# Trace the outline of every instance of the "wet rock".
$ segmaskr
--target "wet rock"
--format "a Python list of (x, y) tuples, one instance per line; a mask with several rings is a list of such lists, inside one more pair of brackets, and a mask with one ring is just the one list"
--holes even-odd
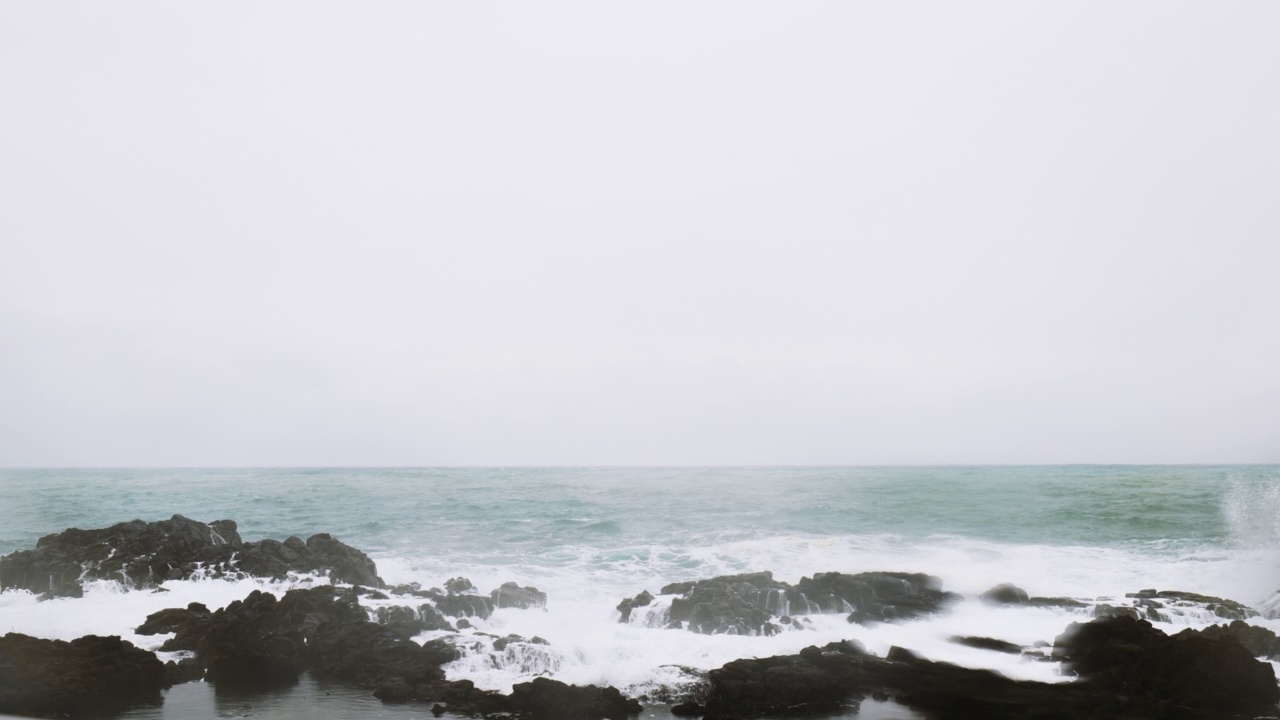
[(640, 713), (642, 708), (636, 700), (627, 698), (614, 687), (600, 688), (594, 685), (574, 686), (546, 678), (535, 678), (532, 682), (515, 684), (509, 702), (510, 711), (537, 719), (556, 720), (622, 720), (628, 716)]
[(522, 587), (513, 582), (506, 582), (489, 594), (496, 608), (542, 608), (546, 606), (547, 598), (546, 594), (533, 587)]
[(85, 530), (74, 528), (40, 538), (35, 549), (12, 553), (0, 559), (0, 589), (19, 588), (52, 596), (80, 597), (83, 593), (81, 579), (112, 579), (137, 587), (153, 586), (166, 580), (185, 578), (197, 571), (199, 563), (209, 563), (229, 558), (232, 551), (242, 545), (234, 522), (227, 519), (204, 524), (175, 514), (171, 519), (150, 523), (136, 520), (101, 529)]
[(671, 714), (678, 717), (701, 717), (706, 714), (706, 707), (696, 703), (688, 702), (673, 705), (670, 709)]
[(1169, 637), (1146, 621), (1120, 617), (1085, 623), (1074, 623), (1055, 641), (1054, 654), (1094, 692), (1118, 701), (1117, 706), (1141, 717), (1163, 717), (1164, 708), (1177, 707), (1181, 717), (1196, 718), (1252, 717), (1273, 712), (1280, 695), (1272, 665), (1257, 660), (1232, 636), (1207, 634), (1188, 629)]
[(464, 577), (457, 577), (446, 581), (444, 585), (447, 593), (452, 595), (473, 592), (475, 591), (474, 586), (470, 580)]
[(710, 673), (706, 716), (734, 717), (789, 716), (818, 712), (847, 712), (867, 696), (888, 698), (935, 718), (980, 718), (998, 720), (1021, 718), (1052, 718), (1078, 720), (1109, 717), (1208, 720), (1255, 717), (1272, 713), (1280, 696), (1270, 664), (1256, 660), (1231, 637), (1212, 638), (1188, 629), (1170, 638), (1147, 623), (1129, 618), (1108, 618), (1071, 626), (1055, 643), (1055, 655), (1081, 677), (1075, 683), (1042, 683), (1012, 680), (996, 673), (929, 661), (905, 649), (893, 647), (884, 659), (872, 656), (854, 646), (833, 643), (822, 648), (808, 647), (797, 655), (736, 661)]
[(85, 636), (69, 642), (40, 639), (11, 632), (0, 639), (0, 713), (37, 717), (79, 718), (104, 716), (120, 712), (138, 705), (160, 703), (160, 690), (170, 685), (164, 664), (152, 653), (139, 649), (117, 637)]
[(135, 632), (140, 635), (149, 635), (164, 634), (173, 632), (180, 626), (190, 621), (197, 616), (208, 616), (210, 612), (206, 606), (197, 602), (192, 602), (185, 608), (170, 608), (159, 611), (148, 616), (143, 624), (136, 628)]
[(1200, 631), (1205, 637), (1216, 638), (1227, 636), (1235, 638), (1251, 655), (1280, 661), (1280, 639), (1271, 631), (1265, 628), (1248, 624), (1240, 620), (1236, 620), (1227, 625), (1217, 625), (1206, 628)]
[[(775, 580), (769, 571), (669, 584), (661, 589), (661, 595), (673, 595), (668, 612), (668, 627), (683, 628), (706, 634), (769, 635), (783, 630), (773, 619), (777, 617), (782, 625), (800, 626), (802, 619), (794, 616), (817, 613), (849, 613), (850, 622), (872, 622), (902, 620), (937, 612), (961, 596), (943, 591), (937, 578), (923, 574), (874, 572), (853, 575), (831, 572), (804, 578), (795, 586)], [(621, 602), (618, 607), (624, 622), (634, 609), (652, 602), (652, 597), (646, 592)]]
[(990, 604), (1003, 605), (1016, 605), (1026, 603), (1029, 599), (1028, 592), (1010, 583), (1005, 583), (993, 587), (980, 595), (981, 600)]
[(834, 605), (834, 600), (840, 600), (842, 611), (850, 612), (848, 620), (854, 623), (905, 620), (939, 612), (945, 605), (962, 599), (958, 594), (942, 591), (940, 578), (919, 573), (869, 572), (852, 575), (837, 573), (820, 573), (811, 578), (803, 578), (795, 588), (801, 595), (825, 608)]
[(675, 586), (666, 586), (663, 590), (686, 588), (681, 596), (672, 599), (669, 614), (669, 622), (672, 627), (683, 627), (702, 634), (718, 634), (761, 635), (767, 632), (766, 626), (773, 614), (769, 610), (771, 598), (777, 598), (772, 604), (780, 608), (788, 586), (773, 579), (771, 572), (762, 572), (719, 577)]
[(1013, 643), (989, 637), (973, 636), (956, 636), (949, 639), (954, 643), (975, 648), (1010, 654), (1022, 654), (1022, 647)]
[(633, 597), (622, 600), (617, 607), (621, 615), (619, 622), (624, 623), (628, 622), (633, 609), (650, 605), (653, 601), (653, 595), (646, 590)]
[(1142, 612), (1135, 607), (1121, 606), (1115, 606), (1103, 603), (1096, 606), (1093, 611), (1093, 617), (1098, 618), (1105, 618), (1122, 617), (1136, 620), (1142, 618)]
[(1135, 599), (1135, 603), (1151, 609), (1148, 615), (1149, 619), (1168, 622), (1172, 616), (1192, 614), (1202, 611), (1226, 620), (1245, 620), (1258, 616), (1258, 612), (1243, 604), (1232, 600), (1181, 591), (1157, 591), (1152, 589), (1126, 594), (1127, 598)]
[(467, 617), (485, 619), (492, 615), (495, 606), (493, 600), (486, 596), (467, 594), (459, 594), (447, 595), (439, 593), (427, 593), (425, 597), (430, 597), (434, 602), (437, 610), (444, 615), (457, 618)]
[(175, 515), (168, 520), (148, 523), (136, 520), (97, 530), (70, 529), (39, 539), (36, 549), (16, 552), (0, 559), (0, 589), (20, 588), (53, 596), (81, 597), (83, 593), (82, 580), (103, 579), (119, 581), (133, 588), (150, 588), (168, 580), (185, 579), (201, 573), (216, 576), (235, 574), (280, 578), (296, 572), (326, 572), (333, 581), (381, 587), (374, 563), (363, 553), (322, 533), (311, 537), (306, 543), (294, 537), (282, 542), (270, 539), (247, 543), (240, 538), (235, 521), (222, 520), (206, 523)]
[(387, 627), (403, 639), (408, 639), (426, 631), (456, 631), (453, 626), (433, 605), (423, 604), (416, 609), (404, 606), (386, 606), (377, 608), (374, 615), (378, 623)]
[(1024, 604), (1032, 607), (1055, 608), (1066, 609), (1070, 610), (1087, 608), (1090, 604), (1076, 599), (1063, 597), (1030, 597)]

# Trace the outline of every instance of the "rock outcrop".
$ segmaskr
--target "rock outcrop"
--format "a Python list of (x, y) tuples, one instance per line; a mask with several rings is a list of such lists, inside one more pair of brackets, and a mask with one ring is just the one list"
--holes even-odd
[(138, 705), (157, 704), (161, 701), (161, 690), (171, 685), (171, 671), (153, 653), (139, 649), (118, 637), (85, 636), (69, 642), (41, 639), (11, 632), (0, 639), (0, 714), (53, 718), (79, 718), (108, 716)]
[(235, 521), (222, 520), (206, 523), (175, 515), (168, 520), (148, 523), (136, 520), (101, 529), (83, 530), (74, 528), (40, 538), (35, 549), (15, 552), (0, 558), (0, 590), (17, 588), (51, 596), (81, 597), (85, 580), (114, 580), (136, 588), (153, 587), (165, 581), (188, 578), (200, 573), (216, 576), (238, 573), (264, 577), (285, 578), (289, 573), (324, 572), (334, 581), (381, 587), (375, 564), (363, 553), (323, 533), (314, 535), (304, 542), (294, 536), (282, 542), (270, 539), (246, 543), (240, 538)]
[[(367, 688), (385, 702), (433, 702), (458, 713), (478, 715), (505, 713), (541, 718), (620, 718), (639, 711), (639, 705), (613, 688), (578, 687), (539, 678), (533, 684), (517, 685), (511, 696), (477, 689), (470, 681), (448, 681), (441, 666), (459, 658), (466, 636), (448, 635), (420, 645), (406, 638), (427, 623), (443, 621), (431, 604), (415, 609), (397, 606), (379, 608), (376, 623), (359, 603), (357, 589), (326, 586), (288, 591), (281, 599), (259, 590), (213, 613), (195, 603), (185, 609), (167, 609), (149, 616), (138, 631), (175, 632), (161, 649), (194, 651), (194, 662), (207, 671), (204, 679), (220, 687), (261, 688), (294, 683), (303, 671), (321, 678)], [(496, 649), (506, 649), (512, 644), (545, 645), (545, 639), (510, 636), (493, 643)]]
[(842, 711), (856, 708), (865, 697), (888, 698), (936, 718), (983, 718), (987, 719), (1048, 718), (1067, 720), (1106, 717), (1218, 720), (1255, 717), (1273, 713), (1280, 694), (1271, 665), (1254, 659), (1233, 637), (1216, 637), (1190, 630), (1169, 637), (1141, 619), (1111, 618), (1072, 625), (1056, 641), (1053, 654), (1080, 678), (1077, 682), (1052, 684), (1013, 680), (995, 673), (928, 661), (900, 648), (892, 648), (884, 659), (869, 654), (855, 643), (832, 643), (823, 648), (809, 647), (797, 655), (735, 661), (709, 673), (710, 688), (703, 712), (708, 716), (743, 718)]
[[(940, 611), (946, 604), (958, 600), (960, 596), (942, 590), (940, 579), (922, 574), (879, 572), (848, 574), (832, 572), (803, 578), (794, 586), (774, 579), (769, 571), (670, 584), (661, 589), (659, 597), (670, 595), (666, 626), (707, 634), (769, 635), (781, 631), (780, 624), (793, 624), (793, 617), (821, 613), (847, 613), (849, 622), (864, 623), (905, 620)], [(633, 610), (653, 603), (655, 598), (646, 591), (619, 603), (620, 621), (627, 622)]]

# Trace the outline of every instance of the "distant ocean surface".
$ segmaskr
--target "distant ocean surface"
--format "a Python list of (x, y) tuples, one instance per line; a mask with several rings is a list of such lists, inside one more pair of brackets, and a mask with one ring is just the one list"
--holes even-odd
[[(910, 571), (938, 575), (946, 588), (973, 597), (999, 583), (1013, 582), (1035, 596), (1116, 597), (1145, 588), (1182, 590), (1225, 597), (1258, 606), (1280, 589), (1280, 466), (1039, 466), (1033, 467), (755, 468), (155, 469), (0, 470), (0, 554), (34, 547), (39, 537), (71, 527), (97, 528), (132, 519), (152, 521), (180, 514), (203, 521), (234, 519), (245, 541), (327, 532), (371, 555), (386, 582), (437, 586), (463, 575), (485, 592), (508, 580), (547, 592), (547, 610), (501, 609), (476, 629), (500, 635), (542, 636), (551, 643), (534, 655), (482, 653), (445, 667), (451, 679), (470, 678), (481, 687), (503, 690), (539, 674), (573, 683), (613, 684), (631, 695), (654, 694), (679, 680), (678, 666), (712, 670), (735, 658), (790, 653), (837, 639), (858, 638), (874, 653), (901, 644), (930, 658), (1001, 671), (1014, 677), (1061, 681), (1055, 665), (949, 643), (953, 635), (989, 635), (1024, 645), (1051, 640), (1079, 615), (1055, 608), (992, 609), (972, 598), (931, 619), (871, 628), (848, 624), (842, 615), (814, 616), (814, 627), (768, 637), (710, 636), (646, 626), (643, 616), (621, 625), (616, 607), (619, 600), (678, 581), (765, 570), (790, 583), (817, 572)], [(27, 593), (0, 593), (0, 631), (66, 639), (92, 633), (120, 635), (142, 647), (155, 650), (164, 638), (137, 636), (131, 631), (151, 612), (200, 600), (215, 609), (261, 586), (282, 594), (288, 585), (260, 580), (166, 582), (168, 592), (125, 591), (108, 583), (94, 584), (84, 598), (38, 601)], [(422, 706), (384, 706), (364, 693), (320, 686), (309, 680), (295, 688), (260, 697), (220, 698), (201, 683), (172, 689), (164, 707), (138, 710), (127, 717), (430, 717)], [(1188, 616), (1177, 622), (1198, 626), (1212, 620)], [(881, 717), (911, 717), (909, 712), (887, 709)], [(1275, 631), (1280, 621), (1257, 620)]]

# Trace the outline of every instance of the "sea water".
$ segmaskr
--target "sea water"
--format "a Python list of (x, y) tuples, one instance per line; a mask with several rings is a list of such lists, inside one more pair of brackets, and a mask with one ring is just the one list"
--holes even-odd
[[(199, 520), (234, 519), (245, 541), (327, 533), (370, 554), (386, 582), (432, 586), (463, 575), (484, 593), (508, 581), (539, 587), (548, 597), (546, 609), (500, 609), (472, 632), (545, 638), (549, 644), (496, 650), (481, 634), (475, 651), (444, 668), (451, 679), (470, 678), (480, 687), (504, 691), (535, 676), (617, 686), (628, 694), (659, 698), (691, 681), (686, 669), (709, 670), (737, 658), (787, 654), (836, 640), (857, 639), (876, 654), (898, 644), (926, 657), (1047, 682), (1067, 681), (1055, 664), (955, 644), (956, 635), (990, 636), (1025, 646), (1048, 641), (1088, 614), (1053, 608), (992, 608), (975, 597), (998, 583), (1013, 582), (1033, 595), (1105, 600), (1150, 587), (1222, 596), (1259, 607), (1280, 588), (1280, 466), (1068, 466), (1060, 467), (726, 468), (204, 469), (0, 470), (0, 554), (34, 547), (38, 537), (70, 527), (97, 528), (132, 519), (153, 521), (180, 514)], [(618, 601), (673, 582), (764, 570), (789, 583), (819, 572), (909, 571), (930, 573), (967, 598), (938, 616), (870, 627), (849, 624), (843, 615), (810, 616), (811, 626), (768, 637), (705, 635), (662, 628), (663, 599), (619, 623)], [(324, 578), (289, 581), (196, 579), (165, 583), (161, 591), (129, 590), (111, 582), (93, 582), (82, 599), (41, 600), (25, 592), (0, 593), (0, 630), (68, 640), (88, 633), (119, 635), (143, 648), (156, 649), (169, 636), (139, 636), (132, 630), (154, 611), (199, 600), (214, 610), (259, 588), (277, 593)], [(201, 682), (172, 689), (163, 707), (137, 710), (130, 717), (425, 717), (421, 706), (383, 706), (366, 693), (306, 680), (294, 688), (250, 697), (218, 695)], [(1157, 625), (1168, 631), (1211, 624), (1217, 619), (1192, 612)], [(867, 703), (861, 717), (912, 717), (904, 709)], [(662, 704), (651, 702), (646, 714), (662, 715)], [(1280, 631), (1279, 622), (1255, 618), (1255, 622)]]

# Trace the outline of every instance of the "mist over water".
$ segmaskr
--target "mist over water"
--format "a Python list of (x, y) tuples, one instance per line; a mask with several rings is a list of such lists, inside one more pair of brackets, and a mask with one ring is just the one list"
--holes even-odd
[[(245, 541), (326, 532), (371, 554), (386, 582), (438, 586), (451, 577), (466, 576), (484, 593), (510, 580), (547, 592), (547, 609), (504, 609), (474, 623), (476, 632), (544, 637), (549, 645), (493, 648), (491, 638), (475, 634), (473, 650), (445, 670), (499, 691), (541, 674), (572, 683), (614, 684), (628, 693), (653, 695), (689, 681), (681, 667), (708, 670), (736, 658), (798, 652), (801, 648), (853, 637), (878, 654), (897, 644), (934, 659), (997, 670), (1014, 677), (1062, 682), (1055, 665), (950, 643), (954, 635), (988, 635), (1026, 646), (1052, 639), (1081, 614), (1046, 608), (991, 609), (975, 597), (997, 583), (1014, 582), (1033, 595), (1122, 599), (1124, 594), (1146, 588), (1182, 590), (1226, 597), (1258, 606), (1280, 586), (1280, 466), (1199, 467), (1063, 467), (853, 468), (242, 469), (226, 470), (0, 470), (1, 553), (32, 547), (40, 536), (69, 527), (100, 527), (135, 518), (158, 520), (178, 513), (200, 520), (235, 519)], [(912, 622), (866, 627), (847, 623), (843, 615), (810, 615), (811, 626), (769, 637), (709, 636), (664, 628), (664, 597), (623, 625), (615, 607), (621, 599), (677, 581), (766, 570), (788, 583), (818, 572), (906, 571), (931, 573), (968, 598), (941, 615)], [(142, 647), (156, 649), (165, 638), (136, 636), (132, 631), (151, 612), (196, 601), (218, 608), (261, 587), (280, 594), (296, 584), (247, 579), (168, 582), (164, 592), (126, 591), (112, 583), (96, 583), (83, 598), (38, 602), (25, 592), (0, 594), (0, 630), (67, 639), (88, 633), (118, 634)], [(1167, 629), (1216, 621), (1191, 614), (1172, 618)], [(397, 601), (363, 600), (370, 608)]]

